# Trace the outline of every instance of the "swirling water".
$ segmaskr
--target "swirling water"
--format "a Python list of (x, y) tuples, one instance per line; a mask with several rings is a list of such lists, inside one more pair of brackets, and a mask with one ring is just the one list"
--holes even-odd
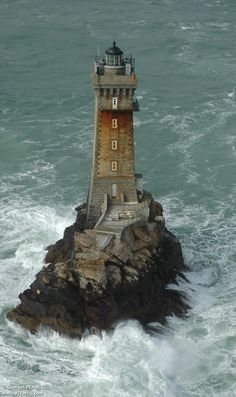
[[(235, 213), (236, 119), (235, 85), (236, 77), (236, 51), (235, 47), (236, 23), (236, 4), (234, 0), (184, 0), (94, 1), (86, 2), (82, 0), (56, 1), (2, 0), (0, 4), (1, 59), (0, 72), (0, 191), (1, 197), (0, 216), (1, 224), (0, 259), (1, 285), (0, 344), (0, 396), (19, 394), (55, 396), (170, 397), (236, 397), (236, 350), (235, 285), (236, 279), (235, 258), (236, 217)], [(82, 341), (71, 340), (43, 328), (36, 336), (6, 321), (6, 312), (19, 302), (18, 295), (30, 284), (41, 267), (46, 246), (61, 237), (65, 226), (74, 220), (74, 207), (86, 198), (91, 156), (93, 120), (93, 94), (89, 80), (94, 54), (107, 48), (114, 38), (123, 49), (135, 55), (139, 85), (137, 93), (142, 111), (135, 114), (136, 168), (145, 175), (146, 188), (164, 205), (167, 226), (181, 239), (185, 260), (191, 271), (188, 275), (191, 284), (180, 282), (179, 288), (187, 293), (192, 306), (187, 319), (170, 318), (167, 327), (161, 329), (161, 333), (148, 334), (134, 321), (119, 323), (113, 333), (103, 333), (102, 337), (85, 336)]]

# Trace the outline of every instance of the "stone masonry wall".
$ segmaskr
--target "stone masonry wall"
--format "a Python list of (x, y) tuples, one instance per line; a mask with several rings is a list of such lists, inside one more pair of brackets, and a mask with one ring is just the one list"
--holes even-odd
[[(132, 106), (134, 93), (136, 86), (136, 78), (133, 74), (132, 76), (101, 76), (102, 79), (93, 78), (93, 82), (96, 93), (95, 110), (95, 122), (94, 139), (93, 162), (89, 192), (88, 197), (88, 204), (87, 227), (94, 227), (98, 220), (101, 214), (101, 206), (104, 201), (104, 195), (108, 194), (111, 203), (112, 193), (112, 184), (116, 184), (116, 203), (121, 202), (121, 194), (123, 194), (125, 201), (132, 202), (137, 202), (137, 196), (135, 180), (134, 158), (133, 119), (133, 110)], [(117, 109), (112, 109), (112, 98), (117, 96), (118, 100)], [(117, 141), (117, 149), (112, 151), (112, 141)], [(117, 119), (117, 127), (113, 127), (112, 119)], [(117, 169), (113, 170), (112, 163), (117, 163)]]
[(104, 201), (104, 195), (107, 194), (111, 197), (112, 184), (116, 183), (119, 191), (117, 192), (118, 196), (121, 193), (126, 192), (124, 199), (129, 202), (137, 202), (137, 194), (135, 184), (133, 178), (119, 179), (118, 178), (110, 179), (94, 178), (93, 183), (91, 187), (92, 188), (91, 195), (90, 203), (88, 211), (87, 223), (87, 227), (90, 228), (94, 227), (98, 220), (101, 214), (101, 206)]

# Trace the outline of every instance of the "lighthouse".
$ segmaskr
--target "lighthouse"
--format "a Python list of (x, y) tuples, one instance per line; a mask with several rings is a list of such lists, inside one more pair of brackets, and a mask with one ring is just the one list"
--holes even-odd
[[(135, 72), (135, 59), (130, 55), (126, 56), (114, 41), (112, 45), (103, 56), (96, 56), (92, 76), (92, 83), (95, 93), (95, 110), (94, 131), (92, 163), (87, 203), (87, 228), (97, 228), (106, 219), (117, 221), (116, 225), (121, 224), (119, 221), (132, 218), (139, 219), (140, 209), (148, 206), (142, 186), (142, 174), (135, 174), (134, 139), (133, 112), (139, 110), (139, 105), (135, 95), (137, 80)], [(108, 213), (114, 217), (107, 218)], [(139, 205), (145, 200), (145, 205)]]

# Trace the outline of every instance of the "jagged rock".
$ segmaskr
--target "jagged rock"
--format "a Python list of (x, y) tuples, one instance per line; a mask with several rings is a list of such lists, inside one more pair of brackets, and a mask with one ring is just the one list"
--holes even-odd
[[(108, 245), (102, 250), (97, 247), (95, 230), (84, 230), (84, 225), (79, 227), (78, 219), (84, 219), (85, 205), (78, 207), (77, 223), (67, 228), (62, 239), (54, 245), (49, 247), (45, 260), (48, 265), (43, 267), (30, 287), (19, 296), (21, 303), (7, 314), (7, 319), (15, 321), (35, 333), (40, 324), (48, 326), (60, 332), (73, 336), (80, 337), (85, 329), (106, 329), (112, 327), (113, 323), (120, 319), (131, 318), (137, 319), (143, 324), (153, 321), (165, 322), (165, 317), (172, 314), (183, 315), (188, 307), (183, 298), (179, 293), (166, 288), (169, 283), (176, 283), (176, 278), (185, 268), (180, 244), (177, 238), (165, 228), (164, 223), (154, 221), (150, 222), (142, 221), (125, 228), (121, 236), (121, 242), (111, 238)], [(155, 208), (161, 213), (161, 208), (154, 203)], [(153, 216), (157, 213), (155, 209)]]
[(154, 221), (157, 216), (163, 217), (163, 209), (162, 205), (158, 202), (152, 199), (150, 203), (149, 210), (149, 220), (150, 222)]
[(108, 281), (114, 288), (121, 284), (122, 278), (121, 271), (119, 267), (120, 266), (110, 264), (108, 265), (106, 270), (107, 272), (107, 277)]
[(73, 250), (74, 242), (74, 235), (75, 231), (79, 229), (78, 225), (75, 224), (70, 226), (65, 229), (63, 239), (61, 239), (54, 244), (47, 247), (48, 252), (47, 253), (45, 257), (45, 263), (54, 263), (66, 261), (71, 258)]
[(77, 215), (76, 222), (75, 224), (78, 230), (82, 232), (83, 231), (85, 230), (86, 226), (87, 211), (87, 207), (86, 203), (82, 203), (84, 204), (80, 205), (74, 209), (77, 211)]

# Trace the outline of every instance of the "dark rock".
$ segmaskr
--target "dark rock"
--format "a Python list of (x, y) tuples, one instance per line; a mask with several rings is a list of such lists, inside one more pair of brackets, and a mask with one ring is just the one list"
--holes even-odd
[(154, 221), (157, 216), (163, 216), (163, 208), (161, 204), (153, 199), (152, 198), (149, 207), (149, 220), (150, 222)]
[[(175, 315), (184, 315), (188, 307), (183, 296), (175, 291), (166, 288), (169, 283), (177, 283), (176, 279), (185, 269), (180, 243), (176, 237), (166, 229), (163, 223), (157, 222), (140, 222), (130, 226), (123, 231), (120, 243), (115, 243), (113, 238), (104, 250), (100, 250), (96, 245), (96, 233), (93, 229), (82, 232), (78, 222), (66, 229), (63, 238), (49, 248), (44, 261), (50, 265), (43, 267), (30, 287), (19, 296), (21, 303), (7, 314), (8, 320), (14, 320), (34, 333), (40, 324), (48, 326), (60, 332), (73, 336), (80, 337), (85, 329), (94, 330), (108, 329), (118, 320), (132, 318), (139, 320), (143, 324), (155, 321), (165, 323), (166, 316)], [(83, 219), (86, 206), (80, 206), (77, 219)], [(160, 207), (154, 203), (155, 210), (153, 215), (162, 213)]]
[(88, 204), (84, 203), (75, 208), (76, 212), (77, 210), (76, 226), (78, 231), (84, 231), (86, 227), (87, 211), (87, 205)]
[(44, 259), (45, 263), (54, 263), (66, 261), (72, 257), (74, 248), (74, 235), (76, 231), (84, 231), (86, 224), (86, 220), (87, 208), (86, 203), (76, 207), (77, 215), (76, 222), (72, 225), (66, 228), (64, 232), (63, 238), (58, 241), (54, 244), (47, 247), (47, 253)]
[(59, 262), (66, 261), (70, 258), (72, 251), (72, 246), (65, 242), (64, 239), (62, 239), (58, 241), (53, 245), (51, 245), (47, 247), (47, 251), (48, 251), (45, 257), (45, 263), (55, 263)]

